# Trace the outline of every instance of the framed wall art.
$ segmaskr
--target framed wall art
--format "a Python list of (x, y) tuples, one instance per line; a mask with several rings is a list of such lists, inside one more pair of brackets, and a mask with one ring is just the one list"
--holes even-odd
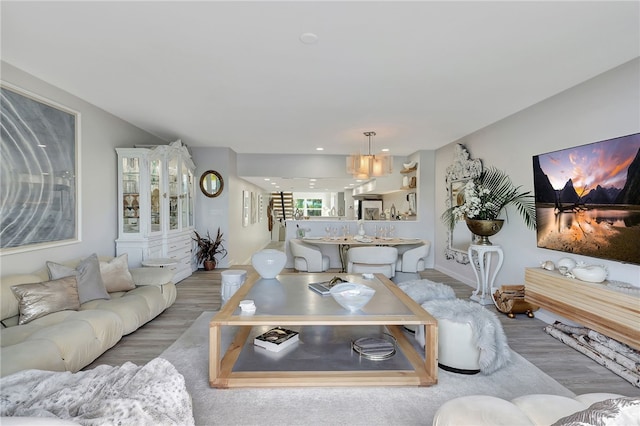
[(74, 243), (80, 241), (79, 187), (80, 113), (4, 82), (0, 82), (1, 135), (0, 152), (2, 159), (0, 208), (2, 212), (0, 231), (0, 254), (12, 253), (59, 245)]
[(258, 193), (258, 222), (262, 222), (263, 221), (264, 207), (264, 198), (262, 193)]
[(252, 191), (251, 194), (251, 223), (253, 224), (257, 222), (257, 193)]
[(249, 226), (249, 209), (251, 208), (250, 203), (251, 205), (251, 194), (247, 191), (242, 191), (242, 226)]

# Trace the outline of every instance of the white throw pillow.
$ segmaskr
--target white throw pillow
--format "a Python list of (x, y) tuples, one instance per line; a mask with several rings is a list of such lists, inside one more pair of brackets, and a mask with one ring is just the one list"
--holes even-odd
[(132, 276), (128, 268), (128, 255), (125, 253), (109, 261), (100, 261), (100, 273), (107, 292), (111, 293), (121, 291), (126, 291), (134, 289), (135, 287)]
[(75, 269), (67, 266), (48, 261), (46, 262), (50, 278), (55, 279), (71, 276), (76, 276), (78, 284), (78, 289), (79, 299), (81, 304), (96, 299), (111, 299), (105, 288), (100, 271), (99, 260), (95, 253), (90, 256), (82, 260)]

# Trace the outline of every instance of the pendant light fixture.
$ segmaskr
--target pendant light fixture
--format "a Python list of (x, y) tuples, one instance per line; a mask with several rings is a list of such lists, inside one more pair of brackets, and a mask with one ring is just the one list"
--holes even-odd
[(385, 153), (382, 153), (375, 155), (371, 153), (371, 138), (377, 134), (373, 131), (364, 132), (364, 134), (368, 139), (368, 154), (353, 154), (347, 157), (347, 172), (357, 179), (368, 179), (372, 177), (378, 177), (385, 176), (392, 173), (393, 157)]

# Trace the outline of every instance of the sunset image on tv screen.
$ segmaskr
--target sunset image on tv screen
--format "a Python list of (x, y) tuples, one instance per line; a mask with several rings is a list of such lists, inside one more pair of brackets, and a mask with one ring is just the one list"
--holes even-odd
[(640, 264), (640, 133), (533, 156), (534, 183), (537, 220), (537, 247), (619, 261)]

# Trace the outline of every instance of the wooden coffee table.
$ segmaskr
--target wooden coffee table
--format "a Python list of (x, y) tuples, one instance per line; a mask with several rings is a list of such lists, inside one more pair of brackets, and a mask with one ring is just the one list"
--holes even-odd
[[(393, 283), (381, 274), (376, 274), (374, 279), (368, 280), (357, 274), (337, 274), (349, 281), (365, 284), (377, 290), (374, 298), (362, 309), (353, 313), (344, 309), (330, 296), (322, 296), (308, 289), (308, 283), (326, 281), (336, 274), (306, 274), (302, 273), (282, 274), (273, 280), (263, 280), (254, 272), (249, 274), (245, 283), (212, 319), (210, 325), (209, 379), (212, 387), (220, 388), (241, 387), (318, 386), (429, 386), (437, 383), (437, 321)], [(377, 361), (362, 358), (351, 349), (351, 340), (383, 333), (391, 334), (397, 341), (398, 352), (389, 359)], [(290, 328), (300, 332), (300, 342), (292, 349), (285, 349), (283, 354), (267, 352), (263, 349), (254, 347), (252, 343), (255, 336), (275, 326)], [(422, 348), (404, 329), (404, 325), (424, 327), (426, 345)], [(254, 299), (257, 309), (254, 314), (242, 314), (238, 303), (245, 299)]]

